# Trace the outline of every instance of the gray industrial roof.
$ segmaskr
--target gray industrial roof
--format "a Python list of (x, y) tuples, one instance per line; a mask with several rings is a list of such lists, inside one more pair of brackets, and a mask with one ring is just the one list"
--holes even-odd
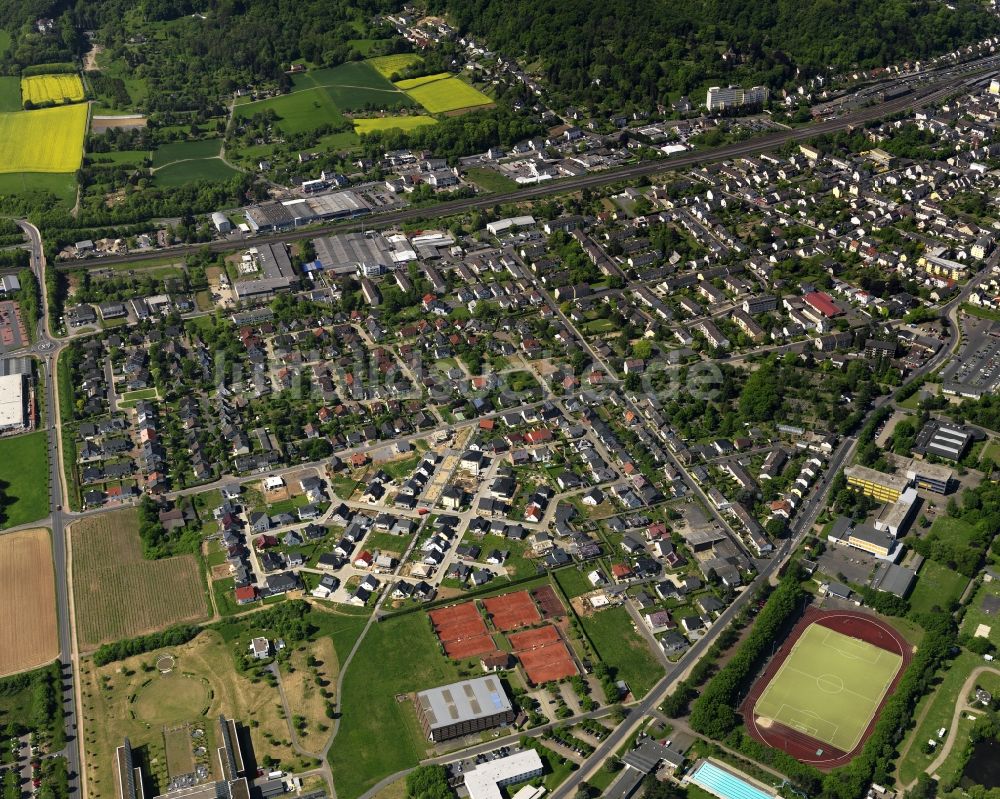
[(487, 676), (467, 680), (422, 691), (417, 694), (417, 699), (429, 724), (432, 729), (494, 715), (512, 710), (512, 706), (498, 678), (493, 676)]

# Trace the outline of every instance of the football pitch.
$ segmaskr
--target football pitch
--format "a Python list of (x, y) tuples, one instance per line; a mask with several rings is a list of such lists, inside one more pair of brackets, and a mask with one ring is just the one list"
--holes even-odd
[(775, 721), (845, 752), (851, 752), (858, 744), (902, 664), (902, 656), (817, 624), (812, 624), (802, 634), (753, 707), (757, 725), (764, 728)]

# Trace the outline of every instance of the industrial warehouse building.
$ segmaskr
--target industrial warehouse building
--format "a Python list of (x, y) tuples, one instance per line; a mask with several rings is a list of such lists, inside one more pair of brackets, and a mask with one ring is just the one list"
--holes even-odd
[(27, 426), (27, 413), (25, 383), (25, 375), (16, 373), (0, 377), (0, 433), (21, 430)]
[(458, 682), (419, 692), (416, 698), (417, 717), (426, 736), (434, 743), (508, 724), (514, 721), (516, 714), (499, 678), (492, 675)]

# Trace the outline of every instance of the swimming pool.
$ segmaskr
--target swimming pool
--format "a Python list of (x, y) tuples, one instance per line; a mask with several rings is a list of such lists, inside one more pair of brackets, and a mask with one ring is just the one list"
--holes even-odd
[(705, 760), (686, 779), (703, 788), (721, 799), (774, 799), (774, 795), (766, 792)]

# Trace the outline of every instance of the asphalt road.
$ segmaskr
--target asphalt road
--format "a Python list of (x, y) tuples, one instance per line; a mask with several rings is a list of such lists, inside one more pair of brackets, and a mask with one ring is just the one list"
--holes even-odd
[[(506, 203), (514, 203), (594, 187), (705, 163), (710, 163), (772, 150), (791, 142), (801, 142), (822, 134), (846, 130), (869, 121), (912, 109), (944, 98), (960, 89), (958, 74), (965, 78), (981, 63), (983, 71), (995, 69), (996, 55), (970, 62), (960, 73), (949, 71), (932, 84), (913, 93), (885, 103), (877, 104), (837, 118), (818, 121), (799, 127), (712, 149), (699, 150), (666, 159), (651, 161), (560, 180), (554, 180), (512, 191), (441, 203), (430, 207), (409, 208), (384, 214), (368, 215), (350, 220), (329, 223), (281, 233), (257, 236), (246, 240), (255, 244), (293, 241), (374, 227), (389, 227), (417, 220), (431, 220)], [(240, 245), (231, 241), (217, 241), (206, 244), (184, 245), (168, 249), (60, 263), (58, 269), (100, 269), (116, 263), (133, 263), (176, 255), (180, 257), (207, 249), (213, 252), (231, 251)]]
[(81, 792), (80, 773), (80, 746), (77, 737), (77, 710), (74, 680), (74, 660), (65, 526), (62, 509), (65, 503), (62, 488), (62, 470), (57, 426), (58, 408), (55, 394), (56, 360), (60, 346), (48, 336), (48, 311), (45, 289), (43, 253), (39, 230), (27, 222), (18, 222), (30, 240), (31, 267), (38, 281), (43, 301), (43, 316), (37, 328), (36, 343), (33, 348), (42, 358), (40, 369), (45, 383), (45, 417), (41, 422), (47, 434), (49, 453), (50, 516), (47, 522), (52, 531), (60, 652), (59, 656), (62, 672), (63, 707), (67, 745), (63, 753), (67, 759), (69, 778), (69, 791), (72, 796)]

